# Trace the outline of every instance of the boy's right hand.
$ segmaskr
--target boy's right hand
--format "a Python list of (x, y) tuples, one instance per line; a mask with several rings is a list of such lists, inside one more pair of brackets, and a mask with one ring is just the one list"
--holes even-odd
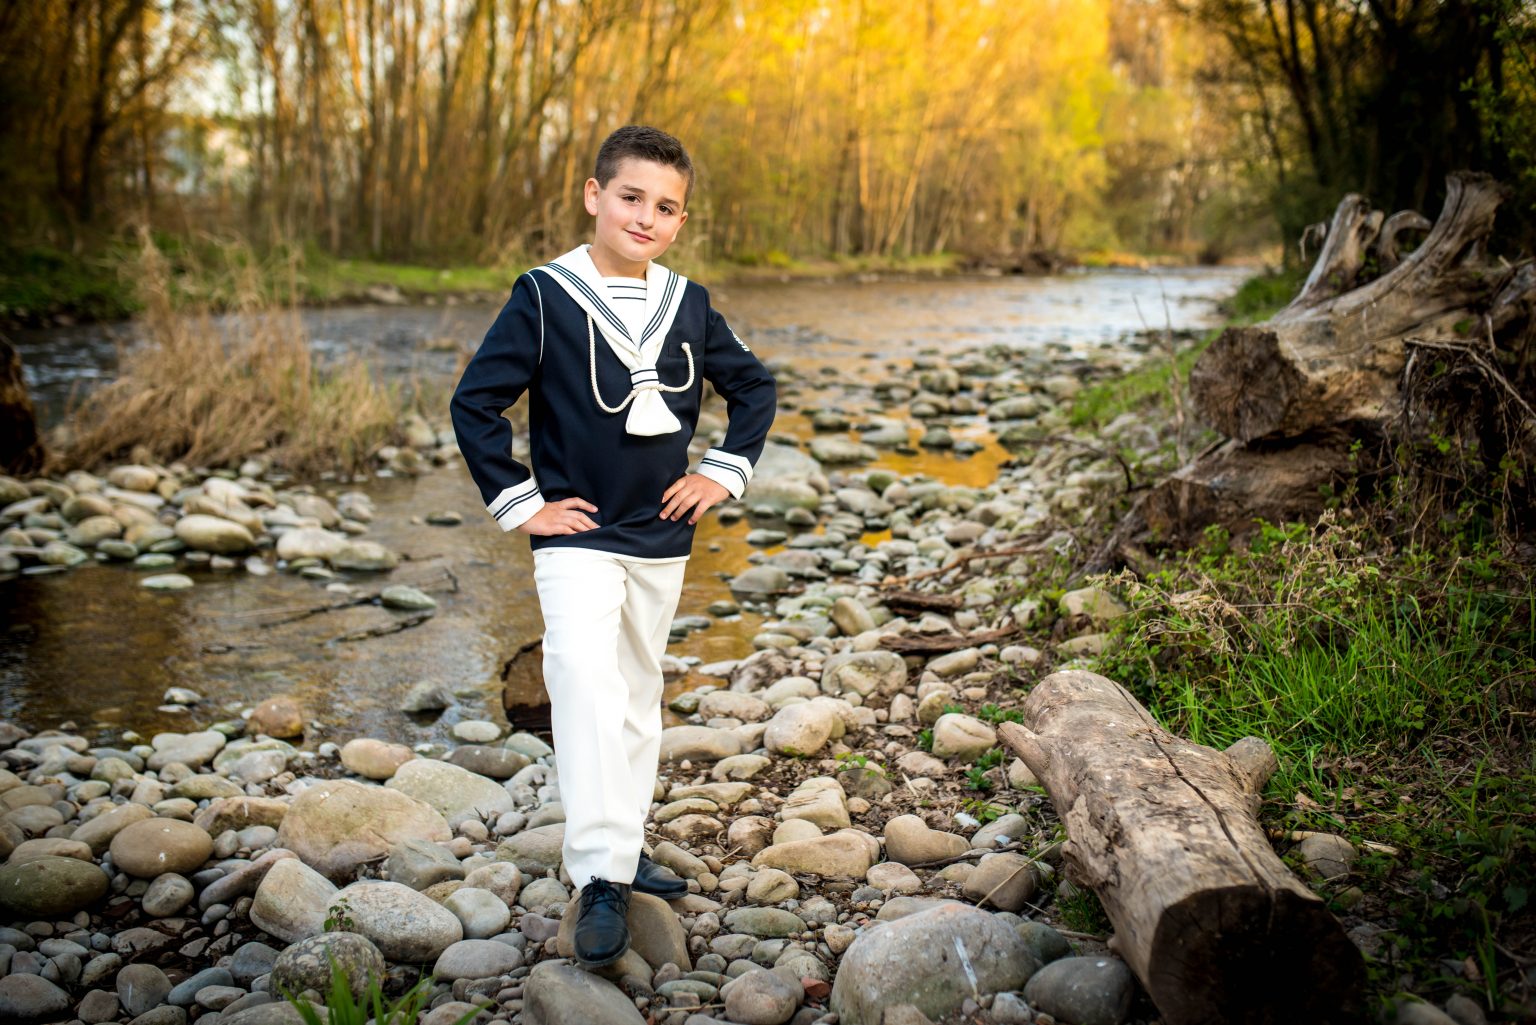
[(517, 528), (524, 533), (541, 536), (566, 535), (596, 529), (598, 525), (584, 513), (598, 511), (596, 506), (578, 496), (546, 503), (540, 510)]

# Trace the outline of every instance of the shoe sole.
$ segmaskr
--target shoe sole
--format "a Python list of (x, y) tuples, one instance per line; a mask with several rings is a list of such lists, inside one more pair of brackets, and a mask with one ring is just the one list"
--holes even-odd
[(682, 898), (688, 894), (688, 890), (685, 886), (679, 889), (667, 891), (645, 890), (635, 888), (634, 892), (658, 897), (665, 900), (674, 900)]
[(579, 966), (585, 969), (599, 969), (611, 966), (621, 960), (625, 953), (627, 953), (629, 949), (627, 945), (624, 949), (614, 956), (608, 959), (595, 961), (585, 959), (578, 955), (574, 957)]

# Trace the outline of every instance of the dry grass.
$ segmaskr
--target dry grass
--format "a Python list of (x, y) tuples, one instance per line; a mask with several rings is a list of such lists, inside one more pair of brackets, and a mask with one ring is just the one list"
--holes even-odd
[(332, 469), (350, 472), (362, 469), (379, 446), (394, 441), (406, 401), (399, 385), (382, 385), (356, 355), (335, 366), (317, 366), (298, 310), (266, 299), (254, 274), (242, 282), (235, 311), (216, 320), (206, 307), (185, 308), (173, 302), (173, 275), (165, 257), (146, 238), (140, 258), (138, 288), (144, 311), (139, 323), (142, 341), (122, 351), (118, 379), (73, 404), (68, 420), (70, 436), (57, 460), (66, 468), (94, 468), (128, 456), (211, 467), (231, 465), (256, 455), (294, 475), (309, 476)]

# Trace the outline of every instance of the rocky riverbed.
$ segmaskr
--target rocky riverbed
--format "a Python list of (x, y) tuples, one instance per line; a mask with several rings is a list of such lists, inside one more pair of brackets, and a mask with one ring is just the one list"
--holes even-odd
[[(719, 514), (745, 523), (753, 555), (730, 575), (730, 596), (675, 624), (674, 639), (726, 622), (749, 623), (726, 658), (672, 657), (669, 714), (648, 842), (655, 858), (689, 880), (689, 895), (670, 903), (637, 895), (630, 914), (634, 948), (613, 968), (592, 975), (570, 964), (571, 888), (559, 861), (564, 814), (551, 749), (492, 717), (454, 721), (444, 742), (404, 745), (387, 735), (318, 738), (306, 697), (280, 693), (231, 714), (183, 688), (161, 696), (197, 729), (100, 737), (72, 723), (0, 725), (0, 1020), (230, 1025), (299, 1021), (283, 991), (321, 1000), (331, 959), (398, 992), (431, 973), (428, 1022), (637, 1023), (776, 1025), (1060, 1022), (1093, 1025), (1157, 1020), (1128, 969), (1069, 912), (1080, 899), (1058, 872), (1060, 828), (1029, 770), (999, 749), (994, 727), (1036, 679), (1101, 653), (1123, 608), (1111, 588), (1091, 584), (1047, 597), (1022, 584), (1042, 562), (1077, 559), (1103, 505), (1127, 485), (1118, 450), (1137, 452), (1153, 467), (1170, 459), (1167, 426), (1126, 415), (1095, 437), (1073, 433), (1067, 411), (1083, 384), (1145, 358), (1135, 343), (1098, 355), (992, 348), (920, 355), (836, 379), (838, 402), (825, 402), (828, 379), (816, 365), (777, 363), (787, 410), (806, 428), (775, 437), (745, 502)], [(431, 613), (432, 596), (392, 586), (391, 549), (367, 540), (370, 507), (365, 492), (330, 496), (267, 477), (255, 461), (230, 474), (137, 464), (57, 481), (3, 482), (2, 543), (23, 572), (88, 561), (169, 557), (144, 575), (303, 574), (351, 588), (398, 620)], [(983, 486), (958, 486), (900, 470), (900, 455), (996, 439), (1016, 455)], [(445, 431), (423, 422), (410, 449), (381, 454), (381, 464), (403, 473), (454, 457)], [(1355, 849), (1320, 841), (1301, 857), (1321, 876), (1347, 871)], [(1351, 923), (1362, 946), (1381, 942), (1367, 923)], [(1450, 1020), (1428, 1005), (1411, 1005), (1421, 1022)]]

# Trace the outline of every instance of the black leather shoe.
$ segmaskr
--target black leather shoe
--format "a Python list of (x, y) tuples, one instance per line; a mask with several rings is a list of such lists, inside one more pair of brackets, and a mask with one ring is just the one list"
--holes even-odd
[(668, 869), (656, 863), (642, 852), (639, 859), (633, 883), (634, 891), (659, 897), (668, 900), (678, 899), (688, 893), (687, 883)]
[(631, 892), (631, 885), (616, 884), (593, 876), (580, 893), (579, 915), (574, 934), (574, 951), (577, 959), (584, 967), (597, 968), (608, 966), (619, 960), (628, 948), (630, 939), (626, 918)]

